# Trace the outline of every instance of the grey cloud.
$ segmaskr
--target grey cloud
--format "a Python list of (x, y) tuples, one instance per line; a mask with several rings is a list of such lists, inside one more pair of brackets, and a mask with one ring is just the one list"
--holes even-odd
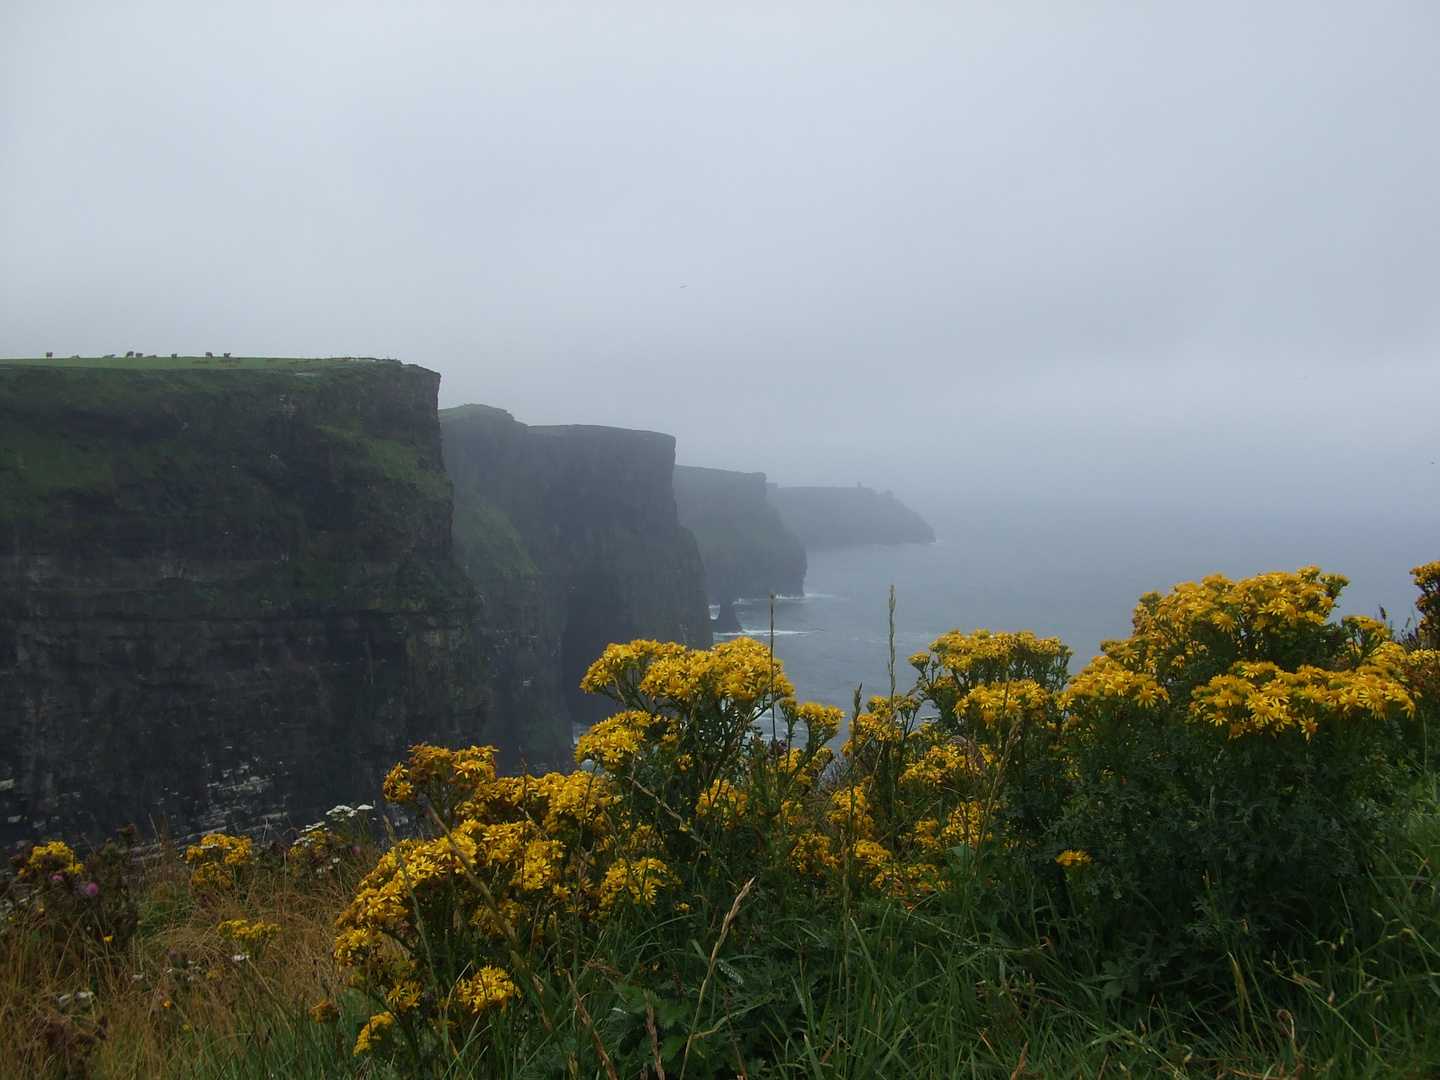
[(484, 400), (531, 422), (593, 421), (674, 431), (684, 462), (767, 471), (787, 482), (866, 482), (948, 506), (978, 495), (1244, 504), (1257, 498), (1402, 514), (1438, 505), (1434, 400), (1440, 288), (1440, 13), (1431, 5), (433, 5), (12, 5), (0, 12), (0, 353), (204, 350), (393, 355), (443, 371), (443, 404)]

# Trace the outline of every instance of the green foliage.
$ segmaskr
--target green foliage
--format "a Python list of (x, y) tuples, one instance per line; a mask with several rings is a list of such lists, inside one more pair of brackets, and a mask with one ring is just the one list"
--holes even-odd
[(1219, 578), (1142, 598), (1132, 639), (1105, 644), (1105, 654), (1077, 677), (1064, 699), (1070, 718), (1059, 745), (1071, 771), (1068, 794), (1039, 850), (1083, 849), (1093, 862), (1067, 875), (1067, 894), (1085, 930), (1082, 948), (1103, 955), (1125, 988), (1203, 993), (1232, 982), (1234, 965), (1289, 954), (1351, 926), (1353, 908), (1373, 906), (1365, 887), (1405, 809), (1410, 776), (1404, 740), (1416, 707), (1406, 687), (1405, 655), (1372, 620), (1326, 621), (1344, 580), (1311, 569), (1292, 574), (1270, 574), (1235, 583)]
[[(1027, 634), (950, 633), (914, 659), (916, 687), (859, 705), (838, 758), (827, 748), (839, 721), (833, 710), (795, 703), (780, 667), (760, 644), (742, 638), (707, 652), (643, 640), (610, 647), (583, 683), (620, 707), (579, 742), (579, 773), (498, 779), (485, 752), (421, 748), (387, 780), (387, 796), (429, 816), (429, 838), (401, 843), (367, 880), (341, 923), (336, 956), (356, 969), (378, 1007), (356, 1049), (441, 1076), (457, 1049), (467, 1066), (500, 1075), (543, 1073), (946, 1075), (988, 1060), (1035, 1052), (1053, 1070), (1096, 1065), (1076, 1044), (1094, 1038), (1107, 1054), (1138, 1045), (1172, 1070), (1191, 1062), (1199, 1045), (1222, 1058), (1259, 1052), (1289, 1070), (1301, 1067), (1313, 1040), (1347, 1063), (1430, 1037), (1419, 1018), (1434, 972), (1435, 866), (1421, 839), (1434, 811), (1411, 809), (1416, 770), (1403, 736), (1414, 712), (1410, 671), (1433, 658), (1403, 652), (1373, 620), (1327, 621), (1342, 581), (1312, 569), (1233, 582), (1218, 578), (1141, 600), (1134, 634), (1070, 680), (1063, 644)], [(1336, 1037), (1339, 1022), (1371, 1033), (1359, 1042)], [(1328, 993), (1349, 984), (1352, 997), (1338, 1007)], [(1159, 1024), (1164, 1048), (1140, 1036)]]
[[(575, 773), (498, 777), (490, 751), (418, 747), (386, 780), (386, 795), (420, 824), (381, 855), (337, 924), (334, 954), (369, 1008), (338, 992), (308, 1027), (291, 1005), (277, 1006), (266, 1028), (292, 1049), (280, 1061), (254, 1051), (206, 1058), (205, 1075), (864, 1077), (1175, 1075), (1431, 1076), (1440, 1066), (1440, 788), (1410, 740), (1418, 689), (1434, 676), (1435, 653), (1401, 648), (1371, 619), (1328, 620), (1341, 580), (1305, 570), (1232, 582), (1219, 578), (1141, 599), (1133, 634), (1070, 679), (1065, 646), (1026, 634), (950, 633), (914, 659), (916, 686), (856, 705), (846, 743), (835, 754), (836, 711), (796, 703), (779, 666), (760, 644), (743, 638), (708, 651), (644, 640), (611, 647), (585, 678), (619, 710), (582, 739)], [(316, 828), (290, 857), (306, 879), (346, 842)], [(223, 879), (244, 843), (210, 838), (195, 859)]]

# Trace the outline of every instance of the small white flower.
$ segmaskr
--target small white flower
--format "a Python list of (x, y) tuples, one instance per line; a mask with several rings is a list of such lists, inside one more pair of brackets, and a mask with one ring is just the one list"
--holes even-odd
[(249, 955), (247, 954), (241, 953), (232, 955), (231, 960), (236, 963), (242, 963), (249, 960)]

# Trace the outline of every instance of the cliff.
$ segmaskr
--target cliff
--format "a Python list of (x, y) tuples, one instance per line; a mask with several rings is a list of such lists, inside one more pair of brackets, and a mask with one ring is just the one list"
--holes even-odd
[(779, 512), (767, 501), (765, 474), (682, 466), (674, 469), (675, 500), (680, 523), (694, 534), (704, 566), (707, 592), (712, 603), (767, 596), (772, 592), (785, 595), (802, 595), (806, 566), (805, 546), (783, 525)]
[(415, 741), (475, 741), (487, 712), (489, 674), (478, 639), (479, 594), (452, 561), (450, 484), (444, 474), (436, 409), (438, 374), (394, 362), (181, 360), (16, 362), (0, 364), (0, 838), (5, 842), (105, 832), (127, 822), (166, 824), (178, 836), (218, 827), (247, 828), (288, 818), (303, 824), (337, 803), (376, 798), (383, 773)]
[(530, 427), (500, 409), (471, 404), (440, 412), (446, 468), (455, 486), (455, 557), (487, 599), (483, 620), (487, 652), (494, 669), (495, 717), (490, 738), (504, 751), (517, 749), (532, 766), (570, 761), (572, 724), (588, 725), (609, 714), (610, 702), (579, 691), (582, 675), (609, 643), (646, 637), (708, 647), (711, 641), (702, 567), (694, 538), (678, 523), (672, 485), (674, 438), (658, 433), (589, 426)]
[(769, 485), (767, 491), (770, 502), (777, 508), (786, 527), (810, 550), (863, 544), (934, 543), (934, 530), (914, 511), (906, 507), (889, 491), (882, 493), (857, 485), (853, 488), (837, 487), (780, 487)]

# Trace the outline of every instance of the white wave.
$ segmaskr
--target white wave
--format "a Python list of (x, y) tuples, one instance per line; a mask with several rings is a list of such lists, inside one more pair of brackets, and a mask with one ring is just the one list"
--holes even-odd
[[(767, 627), (763, 629), (743, 629), (738, 632), (715, 632), (713, 636), (730, 638), (737, 637), (751, 637), (762, 641), (770, 635), (771, 631)], [(773, 631), (775, 637), (794, 636), (807, 636), (817, 631), (810, 630), (793, 630), (777, 629)]]

